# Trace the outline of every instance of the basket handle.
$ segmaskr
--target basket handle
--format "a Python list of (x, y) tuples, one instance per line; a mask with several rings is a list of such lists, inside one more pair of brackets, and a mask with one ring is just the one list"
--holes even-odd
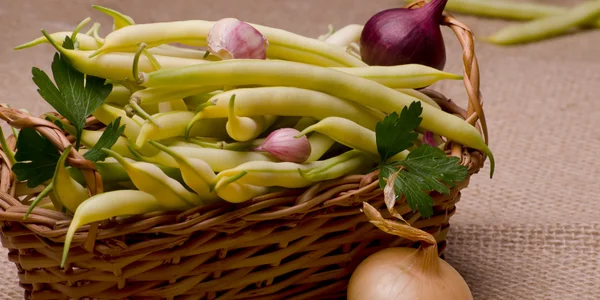
[[(479, 120), (481, 130), (486, 144), (489, 144), (487, 124), (483, 108), (482, 95), (480, 89), (480, 78), (479, 65), (475, 54), (474, 37), (473, 33), (466, 25), (455, 18), (449, 13), (445, 11), (443, 15), (442, 25), (447, 26), (455, 33), (463, 50), (463, 70), (464, 74), (463, 79), (465, 87), (468, 97), (467, 122), (474, 126)], [(427, 3), (423, 0), (418, 0), (407, 5), (406, 8), (419, 8)]]
[[(71, 144), (59, 127), (53, 123), (41, 118), (34, 117), (20, 110), (0, 105), (0, 119), (2, 119), (12, 126), (20, 129), (27, 128), (31, 128), (35, 130), (51, 142), (62, 152)], [(71, 166), (80, 169), (86, 181), (88, 190), (91, 196), (103, 192), (103, 182), (100, 174), (96, 169), (95, 165), (90, 161), (86, 159), (77, 151), (72, 147), (66, 162)]]

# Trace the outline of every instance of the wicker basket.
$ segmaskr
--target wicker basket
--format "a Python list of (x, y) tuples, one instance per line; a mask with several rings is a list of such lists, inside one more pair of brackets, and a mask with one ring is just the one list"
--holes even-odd
[[(18, 200), (14, 175), (4, 153), (0, 152), (0, 203), (1, 239), (3, 246), (9, 250), (8, 260), (15, 263), (25, 299), (63, 299), (70, 298), (121, 299), (343, 299), (350, 275), (363, 258), (382, 248), (399, 246), (414, 246), (411, 242), (384, 233), (369, 223), (360, 209), (362, 200), (385, 212), (382, 193), (378, 186), (377, 173), (349, 176), (309, 187), (266, 195), (241, 204), (216, 207), (199, 207), (180, 213), (154, 213), (127, 218), (118, 218), (82, 227), (75, 236), (66, 268), (59, 267), (63, 244), (70, 218), (62, 213), (37, 207), (25, 222), (23, 217), (28, 207)], [(479, 171), (485, 160), (484, 154), (454, 143), (447, 143), (447, 154), (462, 157), (461, 164), (469, 167), (469, 177), (452, 189), (449, 195), (430, 193), (435, 202), (433, 217), (425, 219), (412, 211), (405, 202), (398, 201), (397, 209), (411, 224), (433, 234), (439, 243), (440, 255), (445, 250), (449, 219), (455, 211), (455, 204), (460, 198), (460, 190), (467, 186), (471, 175)], [(443, 22), (454, 31), (462, 46), (465, 75), (464, 81), (469, 101), (468, 110), (462, 109), (436, 92), (425, 90), (445, 110), (466, 119), (483, 132), (487, 140), (485, 121), (480, 100), (478, 66), (474, 52), (472, 35), (468, 28), (448, 14)], [(63, 150), (71, 140), (53, 123), (7, 108), (0, 108), (0, 117), (16, 127), (32, 127)], [(92, 165), (73, 150), (67, 163), (83, 170), (87, 181), (97, 193), (102, 190), (100, 177)], [(93, 118), (88, 121), (88, 128), (99, 129), (99, 124)], [(14, 148), (15, 140), (11, 135), (8, 144)]]

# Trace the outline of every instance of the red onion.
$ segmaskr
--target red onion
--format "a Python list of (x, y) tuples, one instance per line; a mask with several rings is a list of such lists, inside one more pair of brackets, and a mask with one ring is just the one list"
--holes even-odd
[(360, 42), (360, 52), (362, 60), (369, 65), (377, 65), (388, 66), (406, 64), (420, 64), (443, 70), (446, 60), (445, 46), (440, 27), (444, 8), (448, 0), (433, 0), (420, 8), (413, 9), (405, 8), (397, 8), (385, 10), (376, 14), (367, 21), (362, 32)]

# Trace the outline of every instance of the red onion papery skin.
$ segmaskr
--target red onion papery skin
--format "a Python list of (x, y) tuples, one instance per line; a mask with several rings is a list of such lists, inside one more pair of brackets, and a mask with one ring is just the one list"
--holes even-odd
[(442, 16), (447, 0), (433, 0), (422, 7), (414, 9), (404, 8), (395, 8), (382, 11), (376, 14), (367, 21), (362, 32), (360, 42), (360, 52), (362, 60), (369, 65), (389, 66), (407, 64), (420, 64), (443, 70), (446, 62), (446, 50), (440, 27)]

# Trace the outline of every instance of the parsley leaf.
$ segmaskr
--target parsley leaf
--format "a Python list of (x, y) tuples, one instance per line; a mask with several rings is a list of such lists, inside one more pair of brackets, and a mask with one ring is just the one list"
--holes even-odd
[[(17, 141), (17, 151), (15, 155), (17, 162), (13, 165), (12, 169), (19, 181), (23, 181), (27, 180), (27, 186), (31, 188), (38, 186), (53, 177), (60, 154), (57, 148), (51, 142), (31, 128), (23, 128)], [(124, 131), (125, 125), (120, 126), (120, 117), (109, 124), (99, 139), (92, 148), (83, 155), (87, 159), (94, 162), (103, 160), (108, 156), (100, 149), (105, 148), (111, 148)], [(70, 125), (61, 123), (58, 119), (48, 118), (61, 128)]]
[(464, 180), (468, 175), (468, 168), (459, 164), (459, 157), (449, 157), (440, 149), (426, 144), (418, 147), (410, 152), (404, 161), (385, 162), (398, 153), (411, 147), (418, 135), (415, 129), (420, 125), (422, 109), (420, 102), (414, 102), (407, 108), (405, 107), (399, 115), (394, 112), (376, 125), (376, 138), (378, 150), (381, 157), (379, 180), (380, 189), (384, 189), (391, 175), (398, 172), (394, 180), (394, 191), (397, 198), (404, 196), (411, 209), (419, 211), (423, 217), (432, 217), (434, 201), (425, 191), (436, 191), (440, 193), (448, 194), (455, 183)]
[[(67, 58), (63, 54), (55, 53), (51, 68), (56, 86), (47, 74), (38, 68), (32, 67), (33, 82), (37, 85), (39, 94), (60, 114), (73, 124), (63, 123), (57, 118), (49, 118), (62, 129), (66, 126), (74, 129), (76, 137), (76, 149), (79, 148), (82, 133), (88, 116), (99, 107), (112, 91), (112, 84), (106, 84), (104, 79), (83, 74), (72, 67)], [(19, 181), (27, 181), (27, 186), (33, 188), (52, 178), (54, 174), (60, 155), (58, 150), (51, 142), (31, 128), (23, 128), (17, 141), (17, 151), (15, 157), (16, 162), (12, 168)], [(83, 156), (92, 161), (104, 160), (107, 155), (100, 149), (112, 147), (124, 130), (124, 126), (119, 127), (120, 117), (109, 125), (94, 146)], [(62, 46), (66, 49), (74, 49), (74, 42), (67, 36)], [(52, 44), (58, 49), (57, 44)]]
[(94, 162), (103, 160), (109, 155), (101, 150), (104, 148), (110, 149), (125, 130), (125, 125), (119, 127), (120, 123), (121, 117), (119, 117), (108, 125), (95, 145), (88, 151), (84, 155), (85, 158)]
[[(76, 149), (79, 149), (79, 142), (87, 117), (101, 105), (108, 96), (112, 90), (112, 84), (106, 84), (104, 79), (92, 76), (86, 76), (71, 66), (64, 55), (56, 53), (51, 66), (56, 87), (52, 82), (46, 73), (38, 68), (32, 67), (33, 80), (38, 88), (38, 93), (59, 113), (69, 120), (75, 127), (77, 131), (76, 138)], [(64, 43), (65, 46), (72, 46), (72, 41), (67, 37)]]
[(398, 172), (398, 167), (402, 167), (394, 183), (394, 189), (397, 197), (405, 196), (407, 202), (412, 210), (418, 210), (425, 217), (429, 217), (433, 214), (432, 207), (434, 203), (432, 199), (425, 191), (436, 191), (441, 193), (448, 194), (450, 190), (448, 186), (453, 187), (455, 183), (464, 180), (468, 174), (468, 168), (459, 164), (459, 158), (455, 157), (448, 157), (441, 149), (427, 145), (422, 145), (414, 150), (407, 156), (406, 160), (387, 165), (382, 166), (380, 172), (380, 178), (379, 182), (382, 189), (385, 187), (386, 182), (385, 178), (389, 178), (394, 172)]
[(405, 161), (398, 163), (409, 172), (420, 178), (424, 187), (429, 190), (434, 190), (447, 195), (451, 190), (442, 183), (445, 183), (451, 187), (455, 186), (455, 182), (463, 181), (467, 177), (468, 173), (467, 167), (459, 164), (460, 160), (458, 157), (448, 156), (441, 149), (428, 145), (423, 145), (410, 152)]
[(63, 48), (71, 50), (74, 50), (75, 48), (74, 42), (72, 38), (75, 36), (70, 37), (66, 36), (64, 41), (62, 45)]
[(422, 119), (420, 115), (422, 112), (422, 107), (420, 102), (413, 102), (408, 108), (404, 107), (400, 115), (395, 112), (385, 117), (383, 121), (376, 124), (376, 140), (377, 148), (381, 158), (382, 162), (384, 162), (398, 153), (409, 148), (413, 145), (413, 141), (418, 137), (418, 133), (413, 131), (420, 125)]
[(17, 142), (17, 151), (15, 157), (17, 161), (12, 168), (19, 181), (27, 180), (27, 186), (33, 188), (52, 178), (60, 155), (58, 149), (48, 140), (44, 137), (40, 135), (32, 128), (23, 128), (20, 132)]

